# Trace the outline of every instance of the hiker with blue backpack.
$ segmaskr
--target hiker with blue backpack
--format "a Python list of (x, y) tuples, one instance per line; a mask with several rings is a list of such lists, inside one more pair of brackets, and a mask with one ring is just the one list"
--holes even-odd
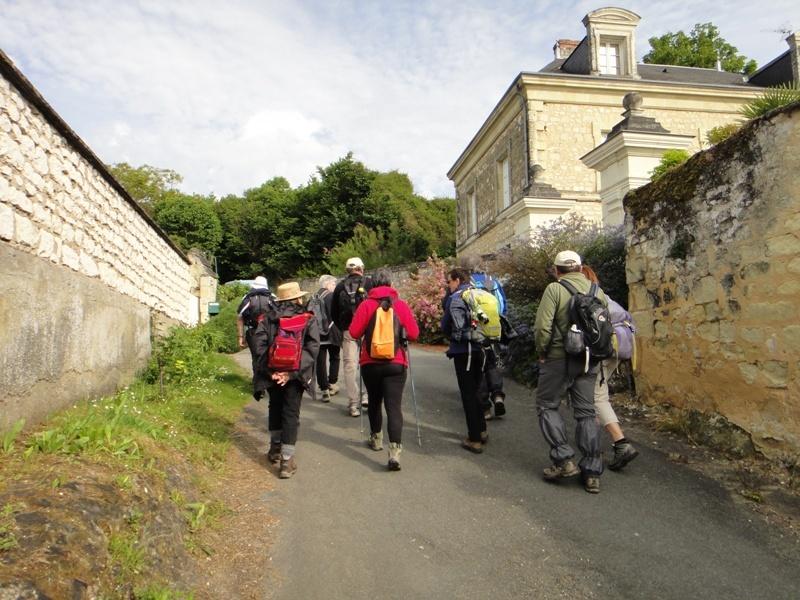
[[(490, 420), (494, 417), (501, 417), (506, 414), (505, 395), (503, 388), (503, 377), (498, 364), (498, 353), (496, 344), (490, 344), (485, 349), (484, 377), (480, 393), (481, 404), (486, 420)], [(470, 280), (473, 287), (487, 291), (495, 297), (498, 303), (499, 315), (505, 319), (507, 304), (507, 300), (501, 282), (484, 271), (480, 266), (477, 257), (469, 257), (471, 271)]]
[[(539, 377), (535, 395), (539, 424), (545, 440), (550, 445), (550, 458), (553, 464), (543, 470), (543, 478), (550, 482), (582, 475), (585, 490), (590, 493), (599, 493), (603, 464), (600, 446), (600, 431), (594, 403), (594, 391), (602, 360), (613, 355), (612, 336), (613, 332), (608, 311), (608, 301), (602, 290), (581, 273), (581, 258), (577, 253), (568, 250), (557, 253), (554, 263), (558, 280), (545, 287), (536, 315), (534, 329), (535, 346), (539, 361)], [(583, 456), (577, 466), (574, 460), (575, 452), (568, 442), (565, 423), (558, 409), (565, 392), (569, 398), (576, 422), (576, 443)]]
[[(605, 428), (612, 440), (614, 451), (613, 457), (609, 465), (609, 469), (616, 471), (620, 470), (637, 457), (639, 453), (625, 436), (618, 419), (609, 401), (609, 379), (616, 370), (621, 360), (635, 360), (635, 342), (634, 338), (635, 330), (633, 319), (629, 312), (608, 296), (609, 313), (614, 331), (615, 351), (614, 355), (602, 361), (602, 376), (597, 378), (594, 391), (595, 397), (594, 401), (598, 419), (601, 426)], [(581, 269), (583, 274), (589, 281), (599, 285), (598, 277), (592, 268), (584, 264)]]
[(385, 405), (389, 443), (387, 468), (391, 471), (400, 471), (399, 457), (402, 450), (402, 438), (403, 418), (401, 401), (409, 367), (408, 350), (404, 342), (417, 340), (419, 328), (411, 310), (391, 285), (391, 275), (387, 269), (379, 269), (372, 277), (372, 286), (366, 299), (358, 306), (350, 324), (349, 333), (352, 338), (361, 340), (359, 360), (363, 379), (368, 395), (368, 413), (371, 433), (367, 444), (373, 451), (383, 450), (382, 407)]
[(321, 401), (325, 403), (330, 402), (331, 397), (339, 392), (338, 380), (342, 334), (333, 322), (331, 316), (333, 292), (337, 283), (336, 278), (328, 273), (319, 277), (319, 290), (311, 297), (306, 310), (315, 314), (320, 333), (320, 348), (316, 364), (317, 384), (321, 392)]
[(257, 327), (254, 338), (258, 354), (258, 369), (267, 381), (267, 391), (269, 395), (268, 424), (270, 443), (267, 458), (270, 463), (279, 466), (279, 478), (286, 479), (292, 477), (298, 468), (294, 457), (300, 419), (301, 401), (304, 391), (311, 389), (315, 363), (319, 348), (319, 329), (313, 314), (304, 309), (306, 292), (302, 292), (297, 282), (291, 282), (279, 286), (274, 310), (270, 311)]
[(469, 271), (460, 267), (452, 270), (447, 274), (447, 283), (450, 294), (445, 297), (441, 328), (450, 341), (446, 355), (453, 360), (463, 408), (467, 424), (468, 436), (461, 443), (462, 447), (469, 451), (477, 454), (482, 453), (488, 438), (485, 416), (480, 404), (479, 393), (485, 362), (485, 336), (479, 333), (478, 324), (483, 325), (488, 320), (486, 314), (475, 301), (477, 297), (493, 301), (493, 315), (498, 318), (497, 326), (499, 338), (499, 315), (496, 301), (491, 295), (482, 290), (477, 290), (471, 285)]

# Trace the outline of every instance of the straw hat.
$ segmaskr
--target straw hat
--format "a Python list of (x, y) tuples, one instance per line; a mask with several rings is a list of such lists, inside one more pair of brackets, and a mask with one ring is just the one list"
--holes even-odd
[(278, 286), (277, 291), (277, 301), (287, 301), (296, 299), (307, 295), (307, 293), (301, 290), (297, 282), (290, 282)]

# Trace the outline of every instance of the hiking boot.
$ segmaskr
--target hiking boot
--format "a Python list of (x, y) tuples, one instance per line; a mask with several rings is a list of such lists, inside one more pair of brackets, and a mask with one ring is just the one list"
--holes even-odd
[(287, 459), (281, 457), (280, 467), (279, 478), (283, 479), (287, 479), (292, 477), (297, 470), (297, 466), (293, 456)]
[(623, 442), (621, 443), (614, 444), (614, 456), (608, 468), (614, 471), (619, 471), (638, 456), (638, 451), (628, 442)]
[(351, 417), (359, 417), (361, 413), (359, 407), (357, 406), (351, 406), (349, 409), (349, 413)]
[(580, 474), (580, 469), (575, 464), (572, 459), (564, 461), (560, 466), (555, 464), (543, 470), (543, 478), (548, 481), (552, 481), (560, 479), (573, 477)]
[(495, 417), (500, 417), (506, 414), (506, 410), (504, 402), (504, 398), (498, 395), (494, 400), (494, 413)]
[(276, 466), (280, 464), (281, 458), (281, 443), (272, 443), (271, 441), (267, 455), (267, 459), (269, 463)]
[(587, 476), (584, 480), (584, 488), (588, 493), (597, 494), (600, 492), (600, 481), (599, 477), (591, 476)]
[(372, 433), (367, 443), (370, 448), (375, 451), (379, 451), (383, 449), (382, 440), (383, 435), (382, 431), (377, 433)]
[(484, 445), (488, 442), (489, 437), (487, 431), (483, 431), (482, 433), (481, 431), (481, 444), (485, 444)]
[(402, 444), (393, 442), (389, 444), (389, 459), (387, 467), (389, 471), (398, 471), (402, 469), (399, 462), (399, 456), (402, 450)]
[(483, 452), (483, 444), (480, 442), (473, 442), (467, 438), (461, 442), (461, 446), (467, 450), (473, 453), (479, 454)]
[(330, 399), (333, 394), (331, 393), (330, 389), (324, 389), (326, 390), (322, 390), (321, 397), (321, 401), (324, 403), (329, 403)]

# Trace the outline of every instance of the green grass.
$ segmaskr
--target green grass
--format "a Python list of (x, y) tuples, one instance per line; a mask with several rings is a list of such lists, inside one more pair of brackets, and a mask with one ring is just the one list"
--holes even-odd
[(13, 530), (15, 525), (14, 514), (23, 508), (20, 504), (9, 503), (4, 505), (0, 511), (0, 552), (12, 549), (18, 545), (16, 537)]
[(138, 533), (135, 531), (127, 531), (112, 534), (109, 539), (108, 549), (110, 557), (115, 566), (120, 569), (120, 576), (124, 581), (140, 574), (146, 566), (145, 558), (143, 549), (139, 546)]

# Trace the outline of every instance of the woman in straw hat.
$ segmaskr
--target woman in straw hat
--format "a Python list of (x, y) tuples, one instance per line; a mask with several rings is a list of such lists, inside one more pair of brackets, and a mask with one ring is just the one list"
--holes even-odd
[[(306, 295), (295, 281), (278, 286), (277, 291), (276, 307), (259, 326), (260, 333), (258, 337), (259, 367), (265, 374), (268, 381), (269, 406), (268, 411), (268, 427), (270, 434), (270, 447), (267, 455), (270, 463), (280, 465), (279, 478), (291, 478), (298, 469), (294, 457), (299, 425), (300, 408), (303, 392), (312, 386), (312, 377), (320, 342), (317, 323), (304, 309), (304, 299)], [(292, 317), (301, 317), (302, 352), (297, 369), (289, 368), (278, 369), (270, 366), (274, 361), (270, 351), (279, 332)], [(301, 316), (306, 316), (304, 324)]]

